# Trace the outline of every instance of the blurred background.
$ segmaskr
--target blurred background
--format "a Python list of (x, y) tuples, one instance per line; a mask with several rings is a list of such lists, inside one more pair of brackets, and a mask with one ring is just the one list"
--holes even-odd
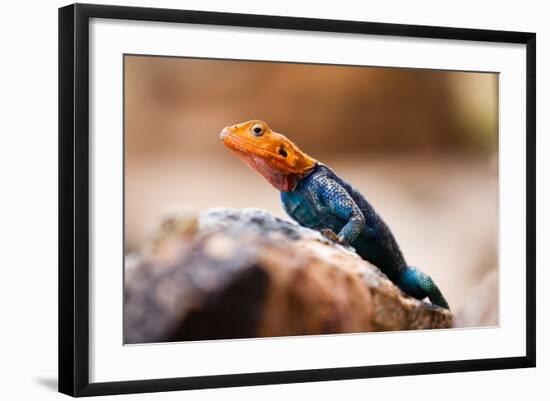
[(126, 251), (133, 251), (141, 248), (161, 215), (180, 206), (202, 209), (219, 206), (242, 208), (259, 207), (288, 220), (280, 205), (278, 192), (225, 148), (218, 137), (222, 127), (251, 119), (263, 119), (275, 131), (286, 135), (308, 154), (330, 166), (365, 195), (392, 229), (409, 263), (431, 275), (439, 285), (457, 316), (458, 326), (498, 325), (498, 74), (414, 69), (359, 67), (138, 56), (125, 56), (125, 219)]

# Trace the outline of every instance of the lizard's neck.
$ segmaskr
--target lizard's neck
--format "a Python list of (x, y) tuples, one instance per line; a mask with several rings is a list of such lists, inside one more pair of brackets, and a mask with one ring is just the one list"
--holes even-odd
[(299, 174), (293, 174), (285, 175), (286, 185), (284, 189), (279, 189), (283, 192), (291, 192), (295, 190), (301, 182), (311, 175), (316, 168), (320, 163), (316, 163), (313, 167)]

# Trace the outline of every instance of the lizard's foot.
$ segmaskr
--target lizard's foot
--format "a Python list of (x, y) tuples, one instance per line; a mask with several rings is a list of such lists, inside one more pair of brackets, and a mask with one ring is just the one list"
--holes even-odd
[(327, 229), (323, 229), (320, 231), (322, 235), (326, 238), (339, 244), (345, 245), (343, 241), (343, 238), (330, 229), (326, 228)]
[(414, 267), (408, 266), (402, 270), (398, 285), (405, 293), (417, 299), (423, 299), (428, 296), (432, 304), (448, 309), (450, 309), (448, 304), (445, 298), (431, 277)]

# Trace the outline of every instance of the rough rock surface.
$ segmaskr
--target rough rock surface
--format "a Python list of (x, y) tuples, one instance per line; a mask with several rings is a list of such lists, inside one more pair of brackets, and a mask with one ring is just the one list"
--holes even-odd
[(127, 255), (125, 273), (125, 341), (129, 343), (238, 338), (396, 330), (447, 328), (452, 327), (452, 313), (406, 296), (374, 266), (363, 260), (350, 248), (345, 248), (326, 239), (317, 232), (277, 218), (259, 209), (218, 209), (208, 210), (198, 215), (188, 212), (173, 214), (163, 221), (150, 247), (140, 255)]

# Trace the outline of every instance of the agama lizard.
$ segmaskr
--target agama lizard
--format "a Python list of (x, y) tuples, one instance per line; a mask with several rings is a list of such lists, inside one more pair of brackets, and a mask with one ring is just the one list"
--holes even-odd
[(284, 209), (290, 217), (301, 225), (320, 231), (324, 236), (346, 246), (352, 246), (361, 257), (375, 265), (405, 293), (417, 299), (429, 298), (432, 303), (448, 309), (448, 303), (430, 276), (407, 264), (391, 231), (364, 196), (360, 193), (328, 167), (303, 152), (291, 141), (283, 135), (272, 131), (264, 121), (254, 120), (223, 128), (220, 137), (225, 145), (247, 164), (264, 177), (279, 191)]

